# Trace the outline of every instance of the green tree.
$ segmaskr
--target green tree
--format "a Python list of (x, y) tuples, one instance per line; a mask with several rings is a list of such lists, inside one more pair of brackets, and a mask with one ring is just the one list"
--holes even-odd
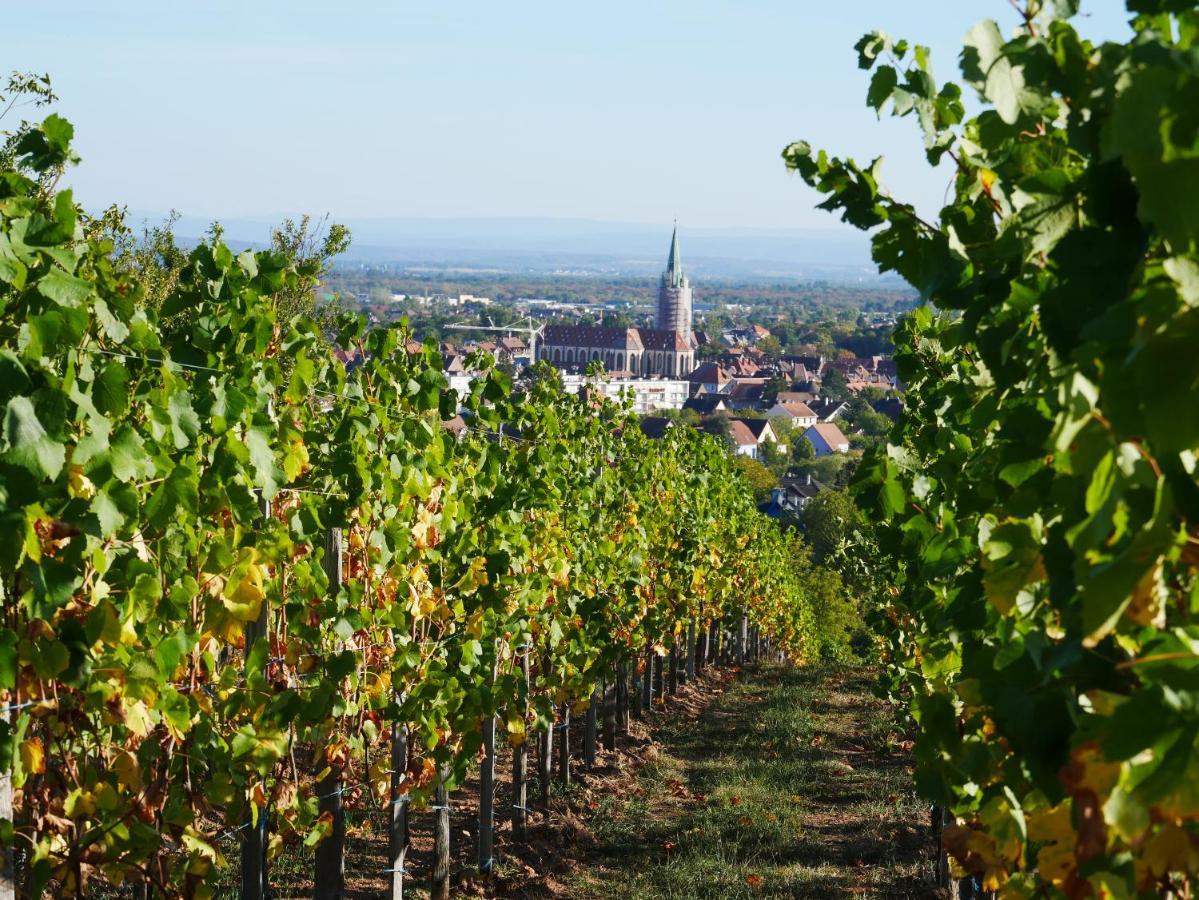
[(756, 342), (756, 348), (769, 357), (776, 357), (782, 354), (782, 345), (777, 337), (772, 334), (764, 337)]
[(775, 474), (761, 462), (748, 456), (737, 454), (734, 461), (736, 466), (751, 489), (755, 502), (762, 503), (769, 501), (773, 490), (778, 484), (778, 480)]
[(759, 447), (759, 459), (764, 466), (772, 472), (776, 480), (781, 480), (787, 473), (790, 463), (790, 458), (784, 446), (774, 442), (766, 442)]
[(849, 400), (853, 396), (848, 387), (848, 382), (840, 369), (826, 366), (821, 373), (820, 388), (821, 395), (830, 399), (840, 401)]
[(797, 435), (791, 442), (791, 459), (794, 466), (803, 463), (817, 459), (815, 448), (811, 441), (806, 437), (802, 435)]
[(801, 513), (800, 522), (817, 562), (824, 562), (846, 546), (860, 517), (855, 502), (848, 492), (842, 489), (827, 489), (820, 492), (807, 503)]

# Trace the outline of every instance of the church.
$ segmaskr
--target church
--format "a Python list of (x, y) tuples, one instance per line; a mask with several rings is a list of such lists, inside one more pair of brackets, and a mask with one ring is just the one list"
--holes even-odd
[(626, 372), (636, 376), (655, 376), (682, 378), (693, 372), (696, 343), (692, 328), (692, 291), (690, 283), (683, 271), (676, 227), (673, 235), (666, 269), (661, 277), (654, 328), (610, 328), (594, 326), (547, 326), (541, 338), (537, 357), (560, 367), (584, 367), (594, 360), (601, 360), (608, 372)]

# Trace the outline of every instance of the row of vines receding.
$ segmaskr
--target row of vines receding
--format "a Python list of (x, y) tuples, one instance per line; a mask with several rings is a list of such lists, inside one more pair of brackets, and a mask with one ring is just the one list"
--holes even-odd
[(1199, 178), (1199, 11), (1183, 0), (1128, 0), (1128, 40), (1093, 43), (1074, 28), (1077, 0), (1029, 1), (1008, 37), (991, 21), (973, 27), (961, 55), (961, 74), (980, 100), (972, 116), (957, 84), (935, 82), (927, 48), (873, 33), (859, 42), (860, 66), (870, 71), (869, 106), (919, 120), (928, 159), (953, 178), (939, 217), (929, 217), (885, 190), (878, 161), (866, 167), (795, 144), (784, 151), (787, 164), (826, 196), (822, 206), (872, 234), (874, 259), (915, 286), (925, 303), (898, 328), (896, 360), (906, 388), (906, 411), (886, 445), (860, 468), (856, 496), (876, 524), (862, 533), (855, 576), (874, 585), (881, 600), (874, 618), (887, 643), (887, 685), (918, 724), (916, 786), (944, 811), (943, 843), (958, 877), (1009, 897), (1190, 897), (1199, 871)]
[[(27, 895), (87, 893), (97, 882), (149, 884), (156, 895), (207, 897), (226, 864), (221, 841), (245, 828), (262, 835), (267, 858), (288, 845), (318, 847), (333, 827), (313, 784), (355, 785), (378, 802), (425, 806), (433, 790), (461, 784), (493, 720), (513, 747), (553, 725), (557, 710), (592, 704), (598, 683), (713, 626), (738, 628), (745, 614), (773, 647), (799, 660), (819, 648), (822, 612), (806, 602), (803, 546), (760, 515), (721, 443), (682, 427), (651, 443), (622, 405), (566, 395), (547, 369), (518, 388), (491, 369), (461, 398), (448, 390), (435, 346), (408, 354), (404, 329), (371, 329), (360, 317), (296, 314), (294, 299), (311, 294), (320, 268), (278, 250), (236, 253), (218, 239), (199, 244), (166, 279), (114, 252), (110, 229), (84, 215), (56, 179), (72, 158), (70, 124), (53, 115), (10, 136), (0, 163), (0, 585), (4, 622), (0, 638), (0, 762), (11, 774), (13, 821), (2, 825)], [(442, 427), (463, 408), (464, 429)], [(390, 753), (402, 730), (403, 756)]]

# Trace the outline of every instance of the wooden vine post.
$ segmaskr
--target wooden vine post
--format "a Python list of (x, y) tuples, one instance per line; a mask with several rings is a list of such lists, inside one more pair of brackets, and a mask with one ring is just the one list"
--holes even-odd
[(649, 709), (652, 710), (654, 701), (663, 701), (666, 684), (665, 674), (663, 670), (665, 659), (657, 657), (652, 647), (649, 652), (650, 659), (653, 664), (653, 675), (650, 681), (650, 700)]
[[(528, 815), (527, 802), (527, 770), (528, 754), (527, 731), (518, 745), (513, 751), (512, 807), (513, 836), (520, 841), (526, 837)], [(522, 654), (522, 675), (524, 682), (525, 712), (527, 715), (527, 701), (530, 683), (530, 667), (527, 647)]]
[(435, 814), (434, 825), (434, 857), (433, 878), (430, 894), (431, 900), (449, 900), (450, 894), (451, 862), (450, 806), (447, 783), (450, 773), (449, 765), (443, 765), (439, 771), (435, 793), (435, 802), (432, 808)]
[[(16, 885), (13, 846), (6, 842), (0, 849), (0, 900), (16, 900)], [(0, 818), (13, 823), (14, 819), (11, 773), (7, 768), (0, 773)], [(7, 725), (12, 719), (12, 696), (11, 692), (0, 712), (0, 719)]]
[(543, 810), (543, 815), (548, 818), (550, 805), (553, 743), (554, 727), (552, 722), (540, 736), (540, 742), (538, 758), (538, 773), (541, 805)]
[(392, 725), (391, 748), (391, 792), (389, 834), (389, 863), (387, 872), (390, 876), (390, 900), (402, 900), (408, 835), (409, 796), (405, 783), (408, 751), (408, 730), (406, 725), (398, 722)]
[(602, 702), (603, 693), (597, 689), (593, 689), (589, 704), (585, 714), (583, 748), (583, 762), (586, 767), (593, 768), (596, 763), (598, 736), (598, 713), (597, 704)]
[(559, 780), (564, 787), (568, 787), (571, 783), (570, 760), (570, 741), (571, 715), (569, 703), (563, 703), (560, 714), (561, 718), (561, 733), (559, 741)]
[(736, 665), (741, 666), (745, 665), (746, 658), (748, 634), (748, 618), (744, 611), (743, 611), (740, 617), (736, 643)]
[[(478, 853), (478, 868), (481, 873), (488, 873), (493, 869), (494, 837), (494, 806), (496, 750), (495, 745), (496, 723), (494, 714), (485, 718), (482, 724), (482, 740), (484, 757), (480, 764), (480, 791)], [(491, 684), (494, 689), (495, 669), (493, 664)]]
[(688, 621), (686, 655), (686, 678), (688, 682), (694, 681), (697, 669), (697, 625), (695, 616), (693, 614)]
[[(328, 773), (318, 782), (317, 790), (320, 815), (329, 814), (332, 818), (331, 831), (315, 848), (313, 900), (341, 900), (344, 890), (345, 816), (342, 795), (344, 775), (340, 764), (330, 764)], [(334, 528), (326, 533), (324, 564), (331, 596), (338, 592), (342, 583), (342, 530)], [(317, 767), (323, 768), (324, 760), (318, 757)]]
[[(256, 811), (251, 799), (250, 806), (241, 830), (245, 833), (241, 848), (241, 900), (266, 900), (269, 880), (266, 854), (268, 841), (267, 826), (269, 815), (269, 805)], [(245, 640), (243, 676), (248, 668), (250, 657), (259, 641), (267, 642), (269, 655), (269, 604), (265, 598), (261, 601), (257, 620), (245, 627)], [(271, 502), (260, 492), (259, 500), (260, 514), (264, 527), (271, 517)], [(268, 417), (273, 416), (273, 401), (268, 399), (266, 413)]]
[(619, 677), (619, 665), (618, 663), (616, 679), (604, 679), (603, 702), (603, 720), (602, 743), (606, 750), (612, 751), (616, 750), (616, 739), (618, 716)]
[[(625, 736), (629, 735), (631, 723), (630, 706), (630, 676), (628, 670), (627, 656), (622, 655), (618, 664), (615, 691), (615, 698), (617, 721), (617, 727)], [(615, 749), (615, 742), (612, 748)]]

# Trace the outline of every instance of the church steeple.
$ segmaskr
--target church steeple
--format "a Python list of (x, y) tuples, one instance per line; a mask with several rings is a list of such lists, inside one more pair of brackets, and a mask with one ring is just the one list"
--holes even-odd
[(655, 325), (658, 329), (671, 331), (688, 336), (689, 341), (692, 328), (692, 302), (691, 287), (683, 269), (676, 222), (673, 233), (666, 269), (663, 273), (660, 281), (657, 312)]
[(665, 275), (671, 286), (677, 288), (682, 286), (684, 277), (683, 272), (677, 232), (677, 220), (672, 235), (672, 240)]

